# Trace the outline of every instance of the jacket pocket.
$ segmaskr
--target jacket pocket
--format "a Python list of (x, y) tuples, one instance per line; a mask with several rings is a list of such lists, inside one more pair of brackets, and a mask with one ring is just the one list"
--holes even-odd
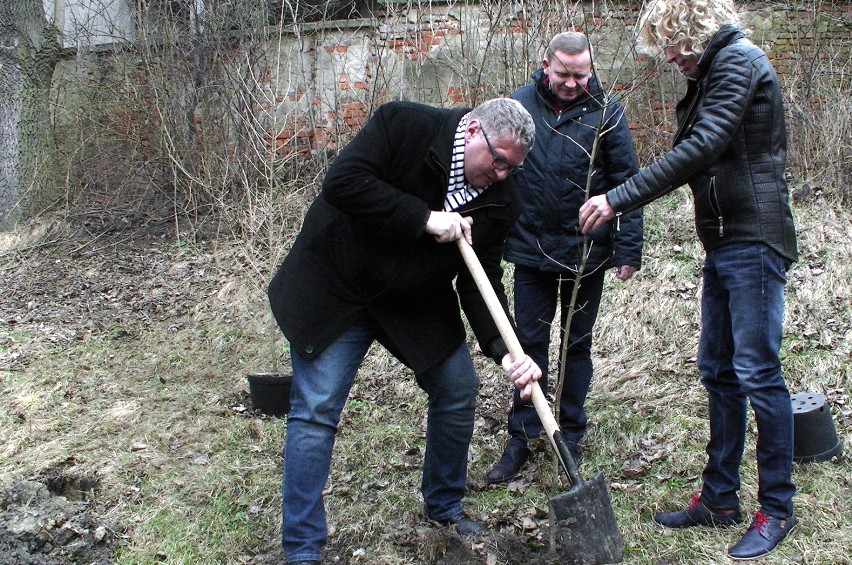
[(717, 218), (718, 224), (718, 234), (719, 238), (724, 238), (724, 218), (718, 197), (718, 193), (716, 187), (716, 175), (710, 177), (708, 192), (709, 203), (712, 211)]

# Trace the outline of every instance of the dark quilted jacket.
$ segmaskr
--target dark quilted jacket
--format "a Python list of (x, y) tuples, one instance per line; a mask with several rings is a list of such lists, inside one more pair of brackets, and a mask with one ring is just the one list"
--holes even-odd
[(656, 162), (606, 194), (608, 202), (617, 211), (631, 210), (688, 183), (694, 195), (696, 230), (706, 250), (737, 242), (763, 242), (788, 260), (796, 261), (798, 257), (795, 232), (784, 173), (786, 154), (786, 138), (782, 98), (775, 72), (765, 53), (745, 38), (735, 26), (725, 25), (716, 33), (699, 61), (699, 77), (689, 83), (686, 95), (677, 106), (678, 128), (673, 149)]
[[(533, 82), (516, 90), (511, 96), (520, 101), (534, 118), (536, 126), (536, 138), (534, 146), (524, 161), (524, 170), (514, 176), (521, 203), (521, 216), (507, 237), (505, 258), (513, 263), (548, 272), (561, 272), (567, 267), (576, 268), (582, 258), (583, 236), (579, 228), (579, 209), (585, 201), (585, 192), (592, 148), (599, 130), (604, 132), (600, 138), (591, 185), (591, 195), (602, 194), (623, 182), (639, 170), (623, 107), (613, 98), (606, 96), (595, 77), (591, 78), (588, 85), (589, 95), (578, 99), (560, 112), (553, 109), (543, 83), (544, 72), (540, 69), (533, 74)], [(588, 235), (592, 244), (588, 253), (586, 267), (590, 271), (602, 265), (630, 265), (640, 269), (643, 243), (643, 219), (641, 210), (635, 210)]]

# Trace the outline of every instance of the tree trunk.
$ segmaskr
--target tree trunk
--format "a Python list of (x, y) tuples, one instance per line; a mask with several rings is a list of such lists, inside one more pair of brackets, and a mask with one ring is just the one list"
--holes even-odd
[(46, 22), (42, 0), (0, 0), (0, 229), (10, 229), (16, 221), (26, 219), (42, 211), (56, 201), (59, 192), (50, 98), (51, 82), (61, 49), (57, 30)]

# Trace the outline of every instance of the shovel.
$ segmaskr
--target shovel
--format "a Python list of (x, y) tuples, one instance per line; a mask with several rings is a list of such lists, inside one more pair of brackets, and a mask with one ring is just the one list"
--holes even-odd
[[(562, 552), (561, 562), (588, 565), (618, 563), (622, 561), (623, 543), (604, 478), (601, 472), (589, 480), (583, 480), (538, 382), (532, 382), (532, 402), (555, 451), (560, 465), (567, 474), (571, 484), (569, 491), (550, 498), (549, 503), (557, 523), (554, 529), (558, 549)], [(464, 238), (459, 238), (457, 242), (464, 260), (513, 359), (517, 359), (524, 353), (505, 312), (492, 286), (474, 251)]]

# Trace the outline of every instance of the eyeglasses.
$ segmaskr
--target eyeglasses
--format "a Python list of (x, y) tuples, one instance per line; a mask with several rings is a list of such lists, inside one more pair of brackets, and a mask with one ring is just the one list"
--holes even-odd
[(498, 171), (508, 171), (510, 174), (523, 169), (523, 165), (511, 165), (503, 158), (498, 155), (491, 144), (484, 130), (480, 125), (480, 129), (493, 158), (492, 165), (493, 168)]

